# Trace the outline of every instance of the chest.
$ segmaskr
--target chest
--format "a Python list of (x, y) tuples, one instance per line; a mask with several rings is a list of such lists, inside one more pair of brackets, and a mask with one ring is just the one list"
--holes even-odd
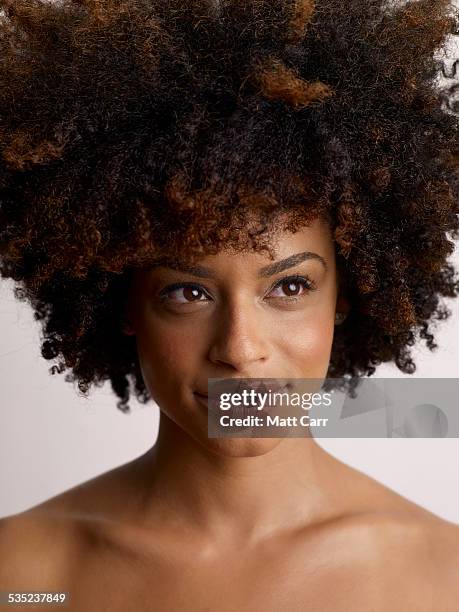
[(129, 553), (117, 554), (99, 553), (87, 557), (70, 582), (70, 610), (125, 612), (132, 610), (138, 612), (232, 612), (236, 610), (240, 612), (302, 612), (306, 610), (320, 610), (326, 612), (384, 610), (383, 606), (377, 607), (378, 589), (374, 588), (375, 582), (355, 566), (347, 566), (333, 560), (318, 556), (314, 559), (304, 559), (294, 551), (285, 551), (276, 556), (260, 554), (256, 557), (233, 555), (214, 560), (197, 558), (190, 554), (185, 558), (173, 554), (147, 558)]

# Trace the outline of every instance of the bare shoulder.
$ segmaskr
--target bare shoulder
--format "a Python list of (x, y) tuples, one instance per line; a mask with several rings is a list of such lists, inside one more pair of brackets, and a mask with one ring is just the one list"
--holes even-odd
[(432, 515), (427, 518), (420, 518), (417, 514), (395, 514), (384, 515), (375, 519), (378, 547), (378, 561), (385, 605), (390, 609), (402, 609), (415, 612), (457, 612), (459, 603), (459, 526)]
[(459, 526), (439, 518), (435, 518), (418, 526), (418, 533), (411, 552), (411, 558), (414, 562), (418, 555), (422, 559), (420, 575), (424, 583), (428, 585), (428, 594), (432, 601), (432, 610), (444, 612), (452, 612), (457, 610), (459, 605)]
[(347, 514), (351, 528), (352, 542), (360, 542), (362, 551), (360, 556), (368, 567), (360, 568), (361, 573), (368, 577), (370, 590), (375, 597), (375, 609), (388, 609), (418, 612), (456, 612), (459, 608), (459, 526), (440, 517), (365, 474), (353, 469), (347, 469), (344, 481), (347, 485), (347, 490), (353, 493), (351, 509)]
[(78, 553), (75, 526), (62, 516), (51, 516), (31, 510), (0, 519), (0, 583), (2, 589), (29, 590), (62, 589), (71, 564)]
[(408, 612), (456, 612), (459, 608), (459, 527), (432, 515), (427, 518), (415, 513), (404, 512), (397, 508), (359, 512), (343, 517), (336, 525), (336, 537), (332, 539), (340, 566), (343, 570), (355, 610), (372, 610), (379, 612), (390, 610)]
[(141, 495), (139, 481), (142, 477), (141, 470), (144, 455), (129, 462), (113, 468), (71, 488), (33, 508), (33, 512), (50, 516), (60, 516), (80, 521), (103, 522), (113, 520), (122, 521), (129, 518), (132, 511)]
[(135, 461), (115, 468), (67, 490), (25, 511), (0, 519), (0, 588), (31, 589), (56, 588), (66, 582), (98, 537), (103, 538), (104, 533), (110, 530), (113, 523), (123, 519), (122, 512), (128, 512), (135, 500), (135, 495), (127, 490), (132, 477), (136, 474)]

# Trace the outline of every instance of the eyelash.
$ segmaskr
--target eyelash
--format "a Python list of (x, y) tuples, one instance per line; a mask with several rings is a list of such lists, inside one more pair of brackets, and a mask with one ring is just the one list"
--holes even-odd
[[(283, 301), (294, 302), (298, 302), (309, 293), (316, 289), (314, 282), (308, 277), (297, 275), (293, 275), (281, 279), (271, 287), (270, 292), (278, 287), (288, 283), (292, 283), (301, 284), (305, 290), (302, 294), (293, 296), (283, 296), (273, 299), (279, 299)], [(185, 282), (183, 283), (175, 283), (167, 287), (163, 290), (159, 294), (162, 301), (168, 301), (168, 295), (177, 289), (187, 288), (186, 287), (199, 289), (203, 293), (205, 293), (199, 285), (194, 283)], [(201, 302), (204, 300), (195, 300), (193, 301), (183, 302), (180, 304), (191, 304), (197, 302)]]

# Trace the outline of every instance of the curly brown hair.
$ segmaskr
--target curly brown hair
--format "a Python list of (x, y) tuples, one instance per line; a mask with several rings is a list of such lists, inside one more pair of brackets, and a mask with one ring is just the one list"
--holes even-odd
[[(30, 303), (43, 329), (41, 352), (45, 360), (58, 359), (50, 373), (71, 369), (64, 380), (77, 383), (82, 394), (109, 379), (120, 409), (128, 413), (131, 391), (142, 404), (150, 400), (138, 364), (135, 337), (124, 335), (121, 326), (132, 271), (162, 257), (189, 260), (231, 245), (242, 249), (267, 250), (280, 214), (288, 212), (292, 231), (321, 214), (333, 228), (338, 268), (346, 279), (352, 306), (346, 321), (335, 330), (328, 376), (350, 379), (373, 374), (378, 363), (393, 361), (405, 374), (416, 371), (409, 349), (420, 335), (432, 351), (436, 346), (430, 325), (451, 315), (440, 298), (459, 295), (459, 281), (448, 259), (459, 233), (459, 103), (453, 100), (459, 84), (439, 87), (437, 76), (446, 66), (437, 56), (458, 32), (459, 12), (449, 0), (417, 0), (401, 4), (369, 0), (113, 0), (0, 0), (0, 274), (15, 281), (15, 296)], [(245, 232), (247, 213), (259, 212), (260, 227)]]

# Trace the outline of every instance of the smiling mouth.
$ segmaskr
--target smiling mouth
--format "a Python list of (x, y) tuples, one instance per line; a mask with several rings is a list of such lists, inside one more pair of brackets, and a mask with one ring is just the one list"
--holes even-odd
[[(225, 379), (213, 385), (213, 391), (214, 395), (218, 395), (219, 391), (242, 393), (244, 390), (248, 392), (254, 391), (257, 393), (264, 393), (271, 391), (272, 393), (290, 391), (292, 387), (291, 383), (280, 383), (275, 381), (271, 381), (266, 384), (260, 379)], [(208, 397), (208, 393), (202, 393), (197, 391), (193, 391), (194, 394), (203, 397)]]
[[(258, 407), (251, 404), (244, 404), (242, 405), (233, 405), (226, 414), (232, 417), (239, 418), (244, 418), (250, 415), (258, 415), (262, 414)], [(278, 384), (273, 385), (268, 385), (268, 388), (263, 385), (247, 385), (243, 388), (248, 391), (253, 390), (258, 392), (262, 391), (266, 393), (268, 389), (272, 392), (284, 392), (290, 389), (291, 385), (289, 384), (281, 386)], [(218, 401), (217, 397), (214, 397), (209, 404), (209, 395), (194, 390), (193, 393), (202, 405), (215, 411), (218, 413)], [(264, 412), (272, 415), (277, 408), (275, 405), (265, 404), (264, 407)]]

